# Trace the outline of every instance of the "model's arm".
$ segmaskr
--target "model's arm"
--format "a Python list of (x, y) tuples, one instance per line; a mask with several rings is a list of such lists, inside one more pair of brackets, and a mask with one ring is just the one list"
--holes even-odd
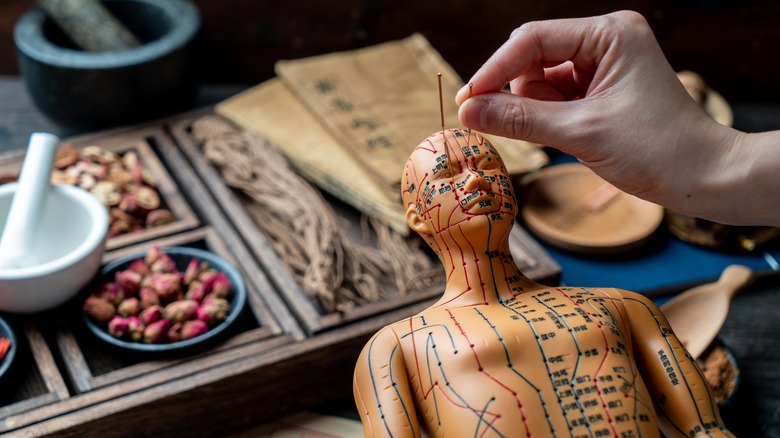
[(660, 426), (666, 437), (729, 437), (733, 436), (727, 429), (721, 419), (711, 390), (707, 384), (701, 371), (672, 331), (667, 320), (653, 302), (641, 295), (630, 292), (621, 291), (629, 319), (634, 354), (640, 373), (652, 396), (656, 406)]
[[(556, 148), (575, 156), (602, 177), (622, 190), (684, 214), (736, 225), (780, 225), (780, 171), (780, 131), (757, 134), (747, 134), (717, 123), (688, 95), (660, 48), (648, 23), (637, 13), (625, 11), (597, 17), (532, 22), (521, 26), (471, 78), (472, 87), (461, 90), (457, 97), (462, 124), (486, 133), (527, 140)], [(511, 93), (501, 92), (506, 84), (510, 85)]]
[(355, 400), (361, 419), (366, 437), (419, 437), (421, 433), (415, 411), (414, 402), (400, 344), (396, 335), (391, 328), (385, 327), (369, 340), (359, 357), (354, 374), (353, 389)]

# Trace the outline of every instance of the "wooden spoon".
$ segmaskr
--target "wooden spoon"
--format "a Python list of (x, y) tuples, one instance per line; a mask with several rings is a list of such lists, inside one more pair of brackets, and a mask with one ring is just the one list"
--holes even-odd
[(747, 267), (740, 265), (731, 265), (726, 268), (716, 282), (698, 286), (685, 291), (662, 305), (661, 309), (667, 318), (671, 327), (691, 355), (695, 359), (701, 355), (716, 337), (726, 319), (732, 297), (751, 282), (753, 278), (753, 272)]

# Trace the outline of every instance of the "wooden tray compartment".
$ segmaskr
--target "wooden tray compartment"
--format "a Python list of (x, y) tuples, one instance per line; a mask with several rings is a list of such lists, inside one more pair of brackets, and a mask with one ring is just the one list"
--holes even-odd
[(58, 369), (53, 355), (41, 332), (36, 328), (36, 324), (29, 322), (23, 324), (19, 318), (7, 317), (16, 334), (18, 345), (17, 354), (8, 374), (0, 382), (0, 432), (9, 427), (9, 418), (43, 406), (55, 403), (69, 397), (69, 392), (63, 377)]
[[(177, 220), (167, 224), (109, 238), (106, 245), (108, 251), (114, 249), (193, 228), (199, 225), (197, 216), (179, 191), (167, 170), (151, 147), (147, 139), (143, 137), (129, 138), (116, 138), (110, 139), (91, 137), (64, 142), (60, 146), (70, 145), (79, 148), (94, 145), (121, 155), (127, 152), (134, 151), (143, 165), (155, 178), (157, 182), (156, 188), (161, 200), (161, 208), (168, 208)], [(0, 160), (0, 174), (18, 174), (24, 158), (24, 151), (19, 153), (3, 156)]]
[[(186, 353), (157, 360), (154, 355), (135, 354), (113, 348), (96, 338), (84, 328), (79, 315), (61, 322), (55, 335), (57, 346), (67, 360), (63, 361), (72, 385), (78, 393), (84, 392), (148, 374), (205, 356), (215, 356), (211, 363), (218, 363), (231, 358), (229, 350), (273, 338), (283, 334), (283, 330), (274, 319), (259, 297), (256, 286), (247, 281), (247, 305), (241, 317), (219, 342), (204, 351)], [(151, 245), (170, 246), (186, 246), (209, 250), (229, 260), (246, 276), (240, 264), (236, 263), (219, 236), (212, 228), (207, 227), (167, 238), (141, 244), (108, 254), (103, 261), (107, 262), (128, 254), (145, 252)]]
[[(326, 314), (314, 300), (306, 296), (301, 287), (292, 277), (290, 272), (270, 245), (267, 239), (255, 224), (243, 205), (242, 195), (226, 185), (219, 172), (201, 152), (199, 144), (191, 134), (191, 124), (209, 112), (191, 114), (171, 122), (170, 129), (177, 144), (219, 203), (262, 266), (268, 269), (268, 275), (282, 294), (287, 304), (299, 318), (299, 322), (310, 336), (346, 324), (425, 301), (434, 301), (441, 292), (438, 288), (420, 291), (403, 296), (395, 296), (378, 302), (359, 306), (349, 311)], [(550, 284), (556, 283), (561, 269), (546, 253), (518, 224), (513, 230), (510, 240), (512, 251), (521, 270), (532, 279)], [(351, 230), (360, 230), (360, 216), (357, 211), (326, 195), (333, 205), (337, 213), (351, 225)]]

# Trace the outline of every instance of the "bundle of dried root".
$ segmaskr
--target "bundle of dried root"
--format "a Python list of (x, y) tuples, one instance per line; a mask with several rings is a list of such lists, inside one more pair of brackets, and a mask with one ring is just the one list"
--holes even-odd
[(287, 160), (262, 137), (238, 130), (224, 120), (209, 115), (193, 123), (193, 134), (200, 144), (206, 157), (219, 168), (226, 183), (251, 200), (244, 205), (256, 223), (306, 294), (316, 298), (325, 312), (343, 311), (364, 303), (376, 301), (383, 297), (383, 283), (399, 294), (428, 287), (443, 280), (441, 268), (423, 250), (418, 240), (408, 240), (377, 221), (363, 218), (363, 226), (370, 224), (376, 234), (377, 247), (362, 245), (346, 237), (331, 206), (316, 188), (290, 168)]

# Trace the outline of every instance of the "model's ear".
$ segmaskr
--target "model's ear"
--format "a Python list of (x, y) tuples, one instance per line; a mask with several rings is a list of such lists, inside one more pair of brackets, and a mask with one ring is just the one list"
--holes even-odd
[(419, 234), (426, 235), (433, 234), (429, 228), (428, 223), (423, 220), (418, 213), (415, 204), (410, 204), (406, 212), (405, 218), (408, 225), (411, 229)]

